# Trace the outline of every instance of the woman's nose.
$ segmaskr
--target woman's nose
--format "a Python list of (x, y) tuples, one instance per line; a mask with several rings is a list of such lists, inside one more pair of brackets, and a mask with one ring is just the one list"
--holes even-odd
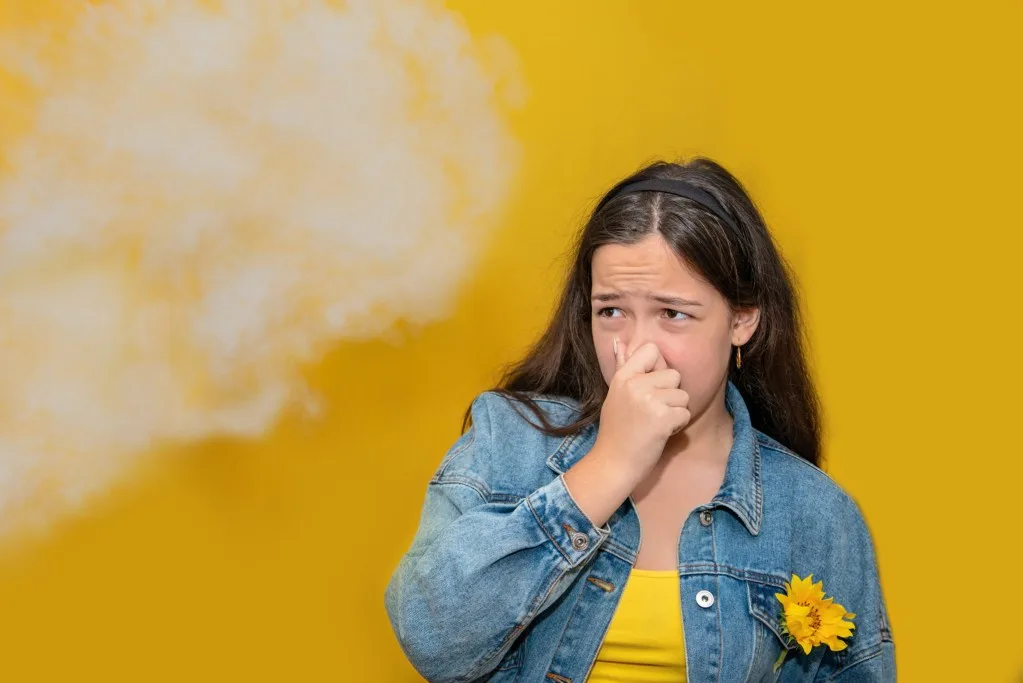
[(656, 338), (651, 335), (633, 335), (625, 340), (626, 345), (625, 350), (625, 357), (626, 359), (630, 358), (633, 353), (647, 343), (652, 343), (660, 348)]

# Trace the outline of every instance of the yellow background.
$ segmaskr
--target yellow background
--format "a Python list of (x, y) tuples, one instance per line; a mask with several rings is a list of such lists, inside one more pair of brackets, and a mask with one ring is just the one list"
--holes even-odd
[[(0, 558), (0, 680), (418, 681), (390, 633), (382, 602), (387, 577), (412, 537), (428, 476), (457, 434), (463, 408), (541, 329), (552, 303), (569, 241), (592, 203), (611, 182), (653, 158), (706, 153), (734, 170), (756, 197), (804, 286), (815, 364), (828, 415), (829, 472), (860, 501), (875, 536), (903, 681), (1016, 681), (1023, 669), (1019, 604), (1020, 488), (1018, 316), (1020, 227), (1019, 48), (1019, 3), (954, 4), (866, 2), (843, 6), (666, 2), (471, 2), (449, 2), (476, 35), (499, 34), (517, 51), (529, 98), (510, 118), (525, 159), (494, 241), (464, 289), (453, 317), (422, 330), (403, 330), (404, 341), (342, 345), (309, 375), (331, 404), (320, 422), (286, 415), (274, 433), (256, 443), (217, 441), (164, 454), (82, 515), (62, 521), (48, 537), (7, 546)], [(70, 1), (0, 0), (0, 29), (67, 20)], [(25, 93), (0, 79), (0, 129), (8, 140), (26, 121)]]

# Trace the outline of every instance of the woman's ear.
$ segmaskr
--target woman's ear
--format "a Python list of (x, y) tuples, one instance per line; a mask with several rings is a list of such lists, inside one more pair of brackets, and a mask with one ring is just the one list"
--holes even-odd
[(753, 335), (759, 325), (760, 315), (760, 309), (755, 307), (737, 309), (733, 315), (732, 338), (732, 344), (738, 346), (744, 345)]

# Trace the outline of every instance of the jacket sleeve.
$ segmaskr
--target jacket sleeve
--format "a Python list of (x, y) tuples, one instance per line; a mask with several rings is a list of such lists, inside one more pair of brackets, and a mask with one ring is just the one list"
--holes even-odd
[(838, 558), (858, 583), (856, 632), (848, 650), (828, 653), (815, 679), (819, 683), (892, 683), (896, 682), (895, 648), (885, 600), (881, 584), (874, 542), (858, 505), (850, 498), (848, 504), (846, 542), (837, 550)]
[[(495, 444), (509, 435), (493, 433), (486, 402), (503, 399), (484, 393), (472, 403), (472, 427), (450, 449), (428, 485), (417, 531), (408, 550), (401, 558), (386, 587), (385, 604), (389, 620), (407, 658), (423, 677), (434, 682), (472, 681), (495, 669), (523, 631), (538, 615), (560, 597), (610, 533), (609, 527), (595, 528), (569, 494), (561, 475), (519, 500), (492, 495), (487, 480), (490, 458), (500, 457)], [(449, 467), (457, 459), (459, 467)]]

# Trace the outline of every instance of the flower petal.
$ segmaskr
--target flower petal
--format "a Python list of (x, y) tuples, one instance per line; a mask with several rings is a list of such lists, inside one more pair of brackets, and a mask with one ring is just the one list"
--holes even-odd
[(847, 644), (843, 641), (837, 638), (833, 637), (825, 641), (825, 642), (832, 651), (838, 651), (843, 650), (847, 648)]

